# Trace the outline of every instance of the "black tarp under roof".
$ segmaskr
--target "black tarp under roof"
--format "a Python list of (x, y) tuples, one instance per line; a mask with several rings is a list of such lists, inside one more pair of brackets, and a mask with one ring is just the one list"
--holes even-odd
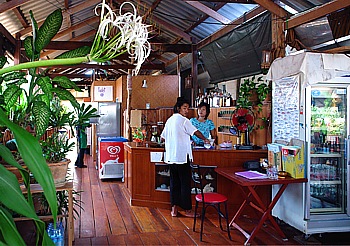
[(200, 54), (199, 58), (209, 73), (211, 79), (209, 83), (215, 83), (250, 76), (261, 72), (261, 66), (262, 50), (271, 50), (271, 14), (266, 12), (250, 21), (236, 28), (231, 32), (200, 49)]

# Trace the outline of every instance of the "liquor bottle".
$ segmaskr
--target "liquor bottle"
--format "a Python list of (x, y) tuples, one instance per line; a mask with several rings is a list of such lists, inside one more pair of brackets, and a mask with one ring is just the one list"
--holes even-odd
[(340, 137), (336, 136), (336, 140), (334, 141), (336, 141), (335, 146), (335, 152), (338, 152), (339, 153), (341, 149), (340, 144), (339, 138)]

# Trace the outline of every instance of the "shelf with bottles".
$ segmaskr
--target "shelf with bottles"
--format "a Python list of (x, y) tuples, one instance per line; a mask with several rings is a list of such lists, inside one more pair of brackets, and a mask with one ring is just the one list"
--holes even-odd
[[(317, 207), (320, 208), (330, 208), (334, 207), (334, 205), (337, 207), (341, 207), (341, 201), (340, 197), (341, 191), (339, 185), (333, 184), (322, 185), (320, 184), (311, 184), (310, 187), (310, 196), (319, 200), (321, 201)], [(317, 203), (316, 204), (315, 201), (311, 203), (311, 208), (315, 208)]]
[(331, 155), (335, 157), (340, 157), (342, 152), (343, 152), (344, 146), (343, 141), (340, 135), (327, 135), (321, 132), (313, 132), (313, 134), (311, 134), (310, 154), (314, 155), (315, 154), (320, 155), (318, 154)]
[(219, 126), (218, 127), (218, 133), (228, 134), (232, 134), (230, 132), (230, 128), (233, 126), (225, 125), (221, 125)]
[(215, 89), (214, 89), (208, 92), (206, 90), (203, 95), (201, 91), (200, 90), (195, 100), (195, 107), (196, 107), (202, 102), (208, 103), (211, 107), (230, 107), (234, 105), (235, 104), (235, 100), (233, 100), (231, 93), (227, 92), (225, 88), (221, 91), (216, 85)]
[(340, 167), (340, 158), (324, 157), (320, 158), (311, 158), (310, 171), (310, 182), (317, 181), (339, 181), (340, 179), (341, 172)]
[(218, 111), (218, 118), (228, 119), (230, 120), (235, 109), (236, 108), (230, 108), (232, 109), (227, 110), (229, 109), (226, 110), (226, 109)]

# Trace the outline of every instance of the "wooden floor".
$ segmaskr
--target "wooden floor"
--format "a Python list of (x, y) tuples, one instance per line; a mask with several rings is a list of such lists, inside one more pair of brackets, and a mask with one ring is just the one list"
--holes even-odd
[[(175, 217), (171, 217), (170, 210), (144, 207), (131, 206), (127, 200), (125, 194), (125, 188), (120, 179), (101, 181), (98, 177), (98, 173), (90, 155), (85, 155), (85, 163), (89, 167), (81, 169), (74, 167), (74, 159), (72, 159), (71, 168), (72, 179), (74, 180), (74, 189), (77, 191), (82, 191), (81, 196), (82, 206), (84, 210), (79, 210), (80, 216), (74, 220), (75, 232), (75, 240), (73, 245), (82, 245), (86, 246), (91, 245), (243, 245), (245, 241), (245, 237), (237, 230), (231, 229), (232, 240), (230, 241), (227, 236), (227, 232), (221, 231), (218, 225), (218, 220), (216, 216), (211, 216), (205, 220), (204, 228), (203, 243), (199, 239), (199, 222), (196, 226), (196, 232), (192, 231), (193, 223), (193, 219), (183, 216)], [(332, 233), (333, 237), (321, 237), (317, 235), (313, 235), (306, 241), (302, 233), (285, 224), (280, 224), (281, 228), (284, 232), (289, 240), (285, 242), (272, 230), (270, 226), (264, 227), (250, 245), (284, 245), (323, 244), (332, 245), (336, 244), (349, 245), (350, 240), (349, 233), (338, 234)], [(239, 221), (247, 231), (251, 231), (252, 227), (257, 223), (257, 220), (245, 214)], [(35, 232), (32, 232), (30, 236), (26, 235), (26, 239), (35, 242)], [(24, 225), (24, 230), (28, 235), (28, 228)], [(35, 243), (26, 243), (30, 246)], [(80, 209), (75, 205), (75, 209)]]
[[(81, 195), (82, 205), (84, 210), (80, 212), (80, 217), (75, 220), (75, 238), (74, 245), (238, 245), (244, 244), (245, 238), (241, 233), (236, 230), (231, 229), (232, 241), (227, 238), (227, 232), (219, 230), (216, 215), (205, 220), (203, 242), (199, 241), (199, 222), (195, 233), (192, 229), (193, 225), (193, 218), (189, 218), (184, 216), (174, 217), (170, 217), (170, 210), (144, 207), (130, 206), (125, 196), (124, 184), (119, 180), (110, 180), (102, 181), (98, 178), (98, 174), (94, 164), (90, 156), (86, 155), (85, 158), (88, 168), (74, 168), (73, 172), (74, 186), (77, 191), (83, 191)], [(293, 245), (300, 244), (291, 237), (287, 243), (281, 240), (276, 233), (268, 233), (269, 226), (260, 232), (252, 244), (259, 245)], [(241, 220), (248, 231), (254, 225), (255, 221), (246, 217)]]

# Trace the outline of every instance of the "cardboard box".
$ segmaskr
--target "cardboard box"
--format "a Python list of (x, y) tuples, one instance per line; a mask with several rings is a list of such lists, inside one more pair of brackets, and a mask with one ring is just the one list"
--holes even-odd
[(284, 171), (288, 172), (291, 177), (296, 178), (303, 178), (306, 176), (305, 167), (305, 158), (304, 147), (304, 143), (302, 140), (296, 139), (292, 139), (288, 145), (289, 146), (284, 146), (282, 149), (282, 166)]
[(268, 150), (268, 160), (269, 166), (276, 166), (280, 172), (281, 169), (282, 171), (282, 153), (281, 151), (283, 146), (285, 146), (284, 144), (274, 143), (269, 143), (271, 144), (267, 144)]

